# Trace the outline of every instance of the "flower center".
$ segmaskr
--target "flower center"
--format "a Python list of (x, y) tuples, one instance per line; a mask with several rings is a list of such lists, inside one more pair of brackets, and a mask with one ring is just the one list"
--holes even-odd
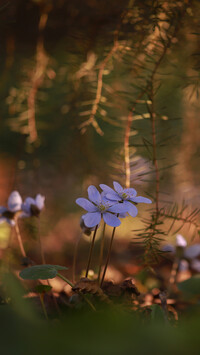
[(2, 216), (11, 220), (12, 219), (14, 219), (15, 213), (8, 210), (6, 212), (5, 210), (2, 214)]
[(38, 217), (40, 213), (40, 210), (39, 209), (36, 205), (32, 204), (30, 206), (30, 211), (32, 216)]
[(121, 195), (121, 196), (123, 199), (127, 199), (128, 197), (128, 196), (124, 191)]
[(98, 206), (98, 207), (100, 211), (101, 212), (105, 211), (107, 208), (105, 205), (101, 204)]

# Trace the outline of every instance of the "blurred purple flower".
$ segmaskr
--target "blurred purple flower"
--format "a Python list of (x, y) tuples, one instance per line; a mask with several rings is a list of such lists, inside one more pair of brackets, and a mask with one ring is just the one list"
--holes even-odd
[(184, 237), (180, 234), (177, 234), (176, 239), (176, 247), (180, 247), (185, 248), (187, 246), (187, 242)]
[(121, 223), (115, 214), (118, 214), (127, 212), (127, 207), (123, 204), (121, 204), (116, 201), (109, 201), (105, 198), (104, 193), (100, 194), (98, 190), (97, 190), (95, 186), (91, 185), (88, 189), (88, 194), (89, 200), (85, 198), (77, 198), (76, 203), (87, 211), (89, 211), (83, 217), (85, 225), (90, 228), (96, 226), (100, 223), (102, 216), (105, 223), (110, 226), (115, 227), (119, 226)]
[(0, 223), (6, 222), (11, 225), (13, 226), (15, 225), (15, 221), (14, 219), (16, 215), (17, 212), (21, 211), (22, 205), (22, 199), (20, 195), (17, 191), (13, 191), (10, 195), (7, 202), (8, 208), (1, 206), (0, 207)]
[(29, 217), (34, 216), (38, 217), (41, 211), (44, 207), (44, 203), (45, 197), (39, 194), (38, 193), (35, 199), (34, 199), (30, 197), (27, 197), (22, 205), (22, 209), (23, 213), (21, 216), (22, 217)]
[[(170, 252), (175, 255), (179, 257), (181, 260), (180, 264), (182, 261), (187, 261), (187, 265), (191, 267), (194, 271), (199, 272), (200, 272), (200, 259), (199, 261), (200, 253), (200, 244), (195, 244), (188, 247), (187, 246), (187, 242), (185, 238), (180, 234), (177, 234), (176, 239), (176, 245), (174, 246), (170, 244), (163, 246), (162, 250), (166, 252)], [(180, 255), (179, 249), (182, 248), (182, 254)], [(185, 268), (186, 263), (182, 263), (181, 266), (182, 268), (183, 264)]]
[(104, 193), (106, 198), (111, 201), (119, 202), (123, 202), (123, 205), (127, 206), (126, 207), (126, 212), (127, 212), (133, 217), (135, 217), (138, 213), (138, 211), (136, 207), (133, 203), (147, 203), (149, 204), (153, 202), (149, 199), (141, 196), (135, 196), (137, 195), (137, 191), (133, 188), (124, 188), (117, 182), (113, 182), (114, 189), (113, 189), (106, 185), (102, 184), (100, 184), (100, 186)]

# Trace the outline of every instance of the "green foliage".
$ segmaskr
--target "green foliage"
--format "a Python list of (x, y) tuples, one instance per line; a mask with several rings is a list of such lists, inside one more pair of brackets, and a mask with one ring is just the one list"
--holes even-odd
[(36, 280), (41, 279), (43, 280), (55, 278), (59, 270), (66, 270), (69, 268), (62, 266), (55, 265), (51, 265), (45, 264), (47, 265), (36, 265), (26, 268), (20, 272), (20, 277), (24, 279), (25, 280)]
[(197, 275), (177, 284), (179, 290), (187, 297), (199, 296), (200, 294), (200, 276), (198, 275)]
[(158, 354), (167, 355), (171, 353), (175, 355), (197, 354), (200, 343), (199, 336), (199, 330), (200, 322), (198, 318), (188, 320), (178, 327), (173, 327), (167, 324), (164, 326), (157, 322), (153, 322), (150, 327), (144, 321), (131, 314), (120, 310), (104, 310), (94, 313), (86, 313), (79, 310), (76, 314), (66, 313), (61, 322), (56, 321), (52, 324), (45, 323), (41, 321), (36, 324), (23, 320), (10, 309), (6, 307), (0, 307), (1, 320), (4, 325), (1, 330), (1, 349), (4, 354), (27, 354), (25, 353), (42, 355), (47, 353), (51, 355), (66, 352), (73, 355), (80, 354), (86, 355), (90, 354), (97, 355), (105, 354), (106, 355), (137, 354)]
[(13, 311), (13, 317), (17, 318), (22, 319), (31, 323), (33, 323), (37, 320), (37, 316), (32, 304), (23, 298), (23, 297), (25, 293), (24, 289), (17, 278), (11, 273), (4, 273), (6, 274), (0, 276), (2, 276), (3, 286), (3, 290), (2, 294), (5, 301), (4, 300), (4, 305), (1, 305), (0, 310), (5, 307), (5, 315), (6, 313), (7, 308), (8, 309)]
[(158, 305), (155, 304), (150, 306), (151, 312), (151, 318), (152, 322), (158, 323), (161, 322), (161, 323), (166, 322), (166, 319), (163, 309)]
[(50, 291), (51, 291), (52, 287), (49, 285), (44, 285), (40, 284), (41, 285), (37, 285), (35, 288), (35, 291), (38, 293), (42, 293), (40, 294), (46, 293)]

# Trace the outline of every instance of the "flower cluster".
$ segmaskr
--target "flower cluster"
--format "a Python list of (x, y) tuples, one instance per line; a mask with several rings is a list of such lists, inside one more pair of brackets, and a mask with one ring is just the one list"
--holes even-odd
[(138, 211), (135, 205), (135, 204), (140, 203), (145, 203), (150, 204), (153, 202), (149, 199), (141, 196), (135, 196), (137, 195), (137, 191), (133, 188), (122, 188), (122, 186), (117, 182), (113, 182), (114, 189), (113, 189), (106, 185), (102, 184), (100, 184), (101, 189), (103, 190), (107, 199), (113, 201), (120, 203), (123, 203), (124, 206), (126, 206), (126, 212), (128, 212), (132, 217), (136, 217), (138, 213)]
[(35, 199), (29, 197), (25, 199), (24, 203), (23, 204), (22, 198), (19, 193), (18, 191), (13, 191), (8, 198), (7, 207), (0, 206), (0, 223), (6, 222), (11, 225), (14, 226), (16, 217), (24, 218), (23, 217), (39, 216), (40, 213), (44, 206), (44, 203), (45, 197), (41, 196), (43, 195), (38, 194)]
[(98, 226), (102, 218), (106, 224), (115, 227), (119, 226), (121, 223), (118, 217), (125, 217), (127, 213), (134, 217), (137, 215), (138, 211), (135, 205), (136, 204), (141, 202), (145, 203), (149, 203), (153, 202), (149, 199), (141, 196), (136, 196), (137, 194), (136, 190), (132, 188), (127, 189), (122, 187), (118, 182), (113, 182), (114, 188), (113, 189), (106, 185), (102, 184), (100, 186), (102, 190), (102, 194), (97, 190), (95, 186), (91, 185), (88, 189), (88, 199), (84, 198), (77, 198), (76, 203), (87, 211), (87, 212), (82, 218), (86, 227), (91, 228), (95, 226)]

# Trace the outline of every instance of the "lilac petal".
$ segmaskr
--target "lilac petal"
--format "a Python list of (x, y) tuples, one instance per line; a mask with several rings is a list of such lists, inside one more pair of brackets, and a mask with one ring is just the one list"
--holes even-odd
[(193, 259), (191, 263), (191, 268), (197, 272), (200, 273), (200, 260), (198, 259)]
[(41, 210), (45, 207), (44, 206), (45, 197), (39, 194), (38, 194), (35, 199), (36, 205), (40, 211)]
[[(31, 216), (31, 215), (30, 211), (29, 213), (26, 212), (22, 212), (19, 216), (19, 218), (27, 218)], [(24, 207), (22, 203), (22, 210), (24, 211)]]
[(88, 194), (89, 200), (93, 202), (98, 205), (101, 203), (101, 196), (99, 192), (96, 188), (96, 187), (92, 185), (88, 187)]
[(122, 200), (120, 196), (115, 192), (114, 191), (111, 195), (111, 193), (107, 193), (106, 196), (107, 199), (109, 200), (118, 201)]
[(107, 193), (114, 193), (115, 191), (111, 188), (108, 186), (104, 184), (101, 184), (99, 185), (102, 190)]
[(83, 215), (80, 220), (80, 226), (83, 232), (84, 233), (89, 236), (91, 233), (91, 232), (95, 230), (95, 227), (90, 228), (85, 225), (84, 219), (85, 215)]
[(12, 226), (15, 226), (15, 221), (11, 219), (9, 219), (5, 217), (0, 217), (0, 224), (5, 223), (7, 223)]
[(107, 211), (115, 213), (123, 213), (128, 212), (128, 209), (126, 203), (118, 203), (110, 207), (109, 206), (109, 210), (108, 208)]
[(102, 204), (106, 206), (108, 209), (109, 205), (110, 207), (115, 204), (116, 204), (116, 201), (112, 201), (106, 198), (106, 196), (102, 196), (102, 195), (101, 193), (102, 200)]
[(6, 219), (8, 224), (12, 226), (15, 226), (16, 223), (15, 222), (13, 219), (7, 219), (9, 218)]
[[(96, 226), (92, 227), (85, 227), (91, 230), (92, 231), (94, 231)], [(86, 215), (88, 214), (83, 214), (85, 215), (82, 215), (81, 219), (82, 219), (84, 224), (85, 224), (84, 220)], [(100, 223), (99, 222), (98, 229), (100, 227)]]
[(184, 257), (188, 258), (189, 259), (193, 259), (199, 256), (200, 254), (200, 244), (195, 244), (185, 249), (184, 253)]
[(138, 197), (134, 197), (132, 198), (131, 196), (130, 200), (137, 203), (145, 203), (150, 204), (153, 202), (149, 199), (141, 196), (136, 196)]
[(99, 212), (94, 212), (92, 213), (87, 213), (84, 217), (84, 222), (86, 226), (90, 228), (95, 226), (99, 224), (101, 220), (101, 213)]
[(5, 223), (3, 222), (7, 222), (7, 218), (3, 217), (0, 217), (0, 224)]
[(2, 206), (0, 206), (0, 212), (1, 214), (6, 211), (7, 211), (7, 208), (6, 208)]
[(21, 207), (24, 212), (29, 216), (31, 216), (31, 209), (30, 211), (31, 205), (35, 205), (36, 203), (34, 199), (30, 197), (27, 197)]
[(29, 209), (31, 205), (35, 205), (36, 204), (35, 199), (31, 198), (32, 197), (27, 197), (25, 200), (24, 205), (26, 205)]
[(85, 220), (84, 219), (87, 213), (83, 215), (82, 214), (81, 219)]
[(120, 213), (118, 217), (121, 218), (126, 218), (128, 215), (128, 213)]
[(109, 198), (108, 200), (106, 196), (107, 194), (104, 190), (101, 194), (101, 199), (102, 203), (107, 203), (108, 202), (109, 203), (110, 202), (112, 206), (112, 202), (113, 203), (115, 202), (109, 200)]
[(185, 248), (187, 246), (187, 242), (184, 237), (180, 234), (177, 234), (176, 239), (176, 246), (179, 247)]
[(137, 195), (137, 191), (133, 188), (127, 188), (123, 190), (125, 191), (124, 192), (130, 196), (131, 197), (135, 197)]
[(175, 253), (175, 247), (173, 245), (169, 244), (166, 244), (168, 245), (164, 245), (162, 248), (162, 251), (167, 252)]
[(23, 215), (23, 217), (30, 217), (31, 215), (30, 209), (30, 205), (29, 205), (25, 203), (23, 203), (21, 207), (23, 212), (24, 212)]
[(121, 223), (119, 219), (114, 215), (110, 213), (106, 212), (103, 215), (104, 222), (108, 225), (114, 227), (116, 227), (120, 225)]
[(76, 203), (81, 207), (85, 209), (85, 210), (89, 212), (93, 212), (97, 211), (97, 207), (92, 203), (88, 200), (84, 198), (78, 198), (77, 200), (76, 198)]
[(136, 217), (138, 213), (138, 211), (135, 205), (128, 201), (124, 201), (124, 206), (125, 204), (127, 208), (126, 210), (132, 217)]
[(185, 260), (181, 260), (179, 264), (179, 270), (182, 271), (187, 271), (189, 268), (189, 263)]
[(113, 182), (114, 188), (116, 191), (116, 192), (120, 193), (123, 192), (123, 189), (121, 185), (117, 182)]
[(8, 199), (8, 209), (13, 212), (15, 212), (21, 209), (22, 199), (20, 195), (17, 191), (13, 191), (10, 195)]

